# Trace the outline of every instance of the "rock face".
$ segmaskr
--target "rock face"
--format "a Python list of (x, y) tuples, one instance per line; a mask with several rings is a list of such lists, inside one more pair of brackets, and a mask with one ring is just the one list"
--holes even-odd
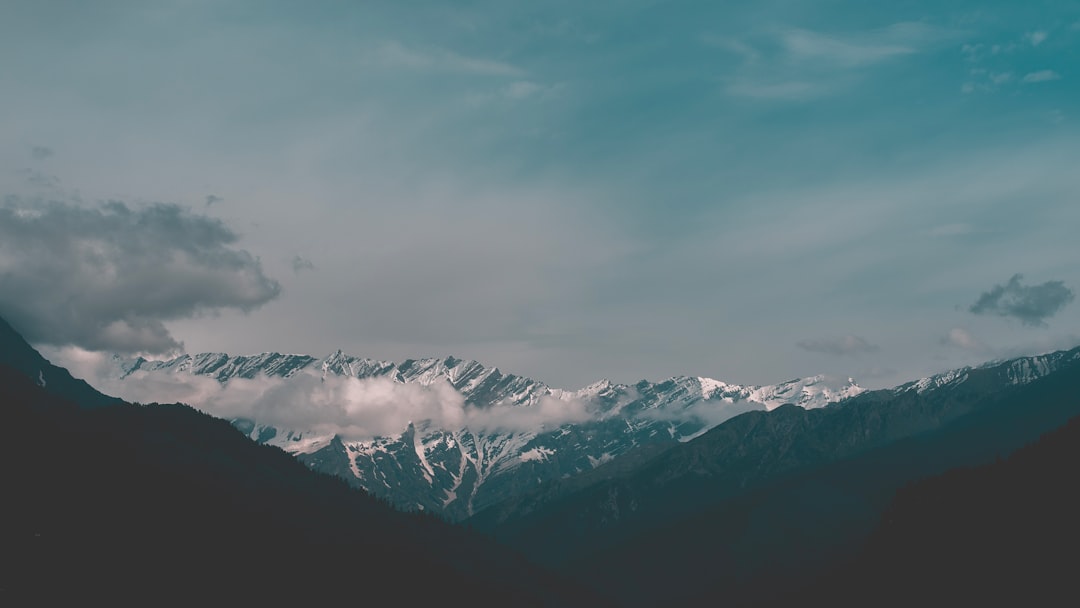
[[(443, 389), (460, 398), (459, 406), (483, 416), (497, 410), (504, 414), (529, 413), (529, 417), (509, 425), (480, 425), (469, 419), (450, 429), (445, 421), (413, 420), (394, 433), (356, 439), (329, 432), (272, 424), (258, 415), (232, 418), (233, 424), (255, 441), (282, 447), (316, 470), (338, 476), (404, 509), (436, 512), (452, 520), (461, 520), (487, 507), (555, 480), (585, 472), (641, 446), (673, 445), (693, 439), (728, 418), (752, 410), (770, 410), (787, 403), (811, 409), (864, 392), (853, 380), (816, 376), (768, 386), (743, 386), (700, 377), (674, 377), (659, 383), (644, 381), (629, 385), (601, 381), (576, 391), (552, 388), (540, 382), (453, 357), (409, 360), (398, 363), (349, 356), (339, 351), (321, 359), (305, 355), (268, 353), (252, 356), (230, 356), (218, 353), (185, 355), (166, 361), (113, 359), (117, 376), (127, 382), (149, 382), (168, 374), (174, 380), (190, 376), (211, 378), (224, 386), (239, 379), (264, 379), (285, 384), (304, 376), (369, 380)], [(577, 411), (572, 421), (560, 420), (560, 411)], [(300, 398), (292, 407), (307, 406)]]

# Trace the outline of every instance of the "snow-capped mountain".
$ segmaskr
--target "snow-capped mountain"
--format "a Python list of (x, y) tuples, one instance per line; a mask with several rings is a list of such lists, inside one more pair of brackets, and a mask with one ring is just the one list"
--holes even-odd
[[(285, 427), (256, 411), (253, 415), (232, 418), (234, 425), (254, 440), (282, 447), (318, 471), (337, 475), (403, 508), (434, 511), (458, 520), (511, 496), (535, 487), (546, 480), (562, 478), (593, 468), (641, 445), (686, 442), (727, 419), (749, 410), (771, 410), (787, 402), (811, 409), (864, 392), (850, 377), (840, 381), (819, 375), (766, 386), (744, 386), (701, 377), (674, 377), (659, 383), (644, 381), (629, 385), (601, 381), (579, 390), (562, 390), (471, 361), (451, 357), (408, 360), (398, 363), (350, 356), (339, 351), (321, 359), (305, 355), (267, 353), (251, 356), (230, 356), (218, 353), (187, 355), (164, 361), (113, 358), (115, 376), (127, 382), (183, 381), (187, 378), (213, 379), (223, 387), (246, 380), (262, 380), (283, 385), (316, 375), (326, 383), (344, 378), (452, 390), (461, 400), (460, 408), (471, 416), (454, 425), (443, 419), (410, 420), (393, 432), (362, 439), (323, 429)], [(481, 424), (495, 413), (516, 420), (515, 424)], [(308, 408), (301, 393), (289, 407)], [(191, 403), (215, 413), (207, 404)], [(513, 417), (519, 414), (532, 416), (520, 421)]]

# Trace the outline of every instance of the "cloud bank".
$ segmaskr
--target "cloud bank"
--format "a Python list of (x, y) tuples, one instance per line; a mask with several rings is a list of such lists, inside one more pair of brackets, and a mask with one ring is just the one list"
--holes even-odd
[(209, 377), (185, 374), (136, 371), (124, 379), (117, 378), (115, 366), (105, 354), (67, 346), (52, 357), (103, 392), (139, 403), (186, 403), (207, 413), (225, 419), (245, 418), (278, 428), (322, 435), (337, 435), (347, 441), (398, 436), (412, 423), (431, 429), (513, 432), (537, 431), (590, 420), (599, 415), (582, 400), (546, 397), (531, 405), (497, 404), (486, 408), (465, 403), (464, 397), (445, 380), (427, 385), (397, 382), (387, 377), (359, 378), (333, 375), (322, 376), (318, 370), (303, 370), (287, 378), (260, 375), (250, 379), (234, 378), (223, 384)]
[(24, 200), (10, 196), (0, 208), (0, 314), (15, 326), (30, 342), (57, 346), (74, 345), (91, 350), (104, 350), (122, 353), (166, 353), (182, 347), (164, 326), (165, 321), (188, 318), (229, 308), (251, 311), (278, 296), (281, 285), (264, 274), (259, 260), (245, 250), (234, 248), (239, 236), (220, 221), (173, 204), (128, 205), (115, 200), (92, 207), (57, 201)]
[(1053, 316), (1074, 299), (1074, 293), (1060, 281), (1048, 281), (1039, 285), (1026, 286), (1021, 284), (1022, 274), (1016, 274), (1004, 285), (996, 285), (991, 290), (984, 292), (974, 304), (970, 306), (969, 312), (980, 315), (995, 315), (1019, 319), (1025, 326), (1045, 326), (1045, 319)]

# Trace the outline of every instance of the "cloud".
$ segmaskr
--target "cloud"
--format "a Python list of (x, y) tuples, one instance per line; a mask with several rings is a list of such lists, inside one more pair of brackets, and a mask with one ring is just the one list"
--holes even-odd
[(944, 345), (978, 353), (986, 353), (990, 351), (989, 347), (975, 336), (968, 330), (961, 328), (952, 328), (946, 335), (941, 338), (940, 343)]
[(1027, 40), (1029, 41), (1032, 46), (1038, 46), (1045, 41), (1048, 37), (1048, 33), (1044, 31), (1035, 31), (1026, 35)]
[(869, 343), (862, 337), (851, 335), (840, 337), (798, 341), (797, 346), (807, 351), (839, 356), (851, 356), (879, 351), (879, 347)]
[(551, 430), (564, 424), (588, 422), (598, 415), (589, 408), (587, 403), (578, 399), (563, 399), (548, 396), (540, 398), (537, 403), (530, 405), (499, 404), (488, 407), (467, 406), (465, 410), (465, 426), (473, 430), (523, 432), (530, 431)]
[(229, 308), (251, 311), (274, 298), (280, 293), (280, 284), (264, 275), (259, 260), (248, 252), (233, 247), (239, 237), (222, 222), (171, 204), (151, 204), (132, 207), (116, 200), (96, 206), (82, 206), (66, 202), (27, 201), (10, 196), (0, 208), (0, 315), (16, 326), (31, 343), (80, 346), (87, 349), (129, 353), (164, 353), (181, 347), (164, 325), (165, 321), (188, 318)]
[(222, 202), (224, 200), (222, 197), (212, 194), (205, 196), (205, 205), (208, 206)]
[(1022, 78), (1022, 83), (1036, 83), (1058, 80), (1062, 78), (1057, 72), (1048, 69), (1029, 73)]
[(1004, 72), (1000, 73), (990, 73), (988, 77), (992, 84), (997, 85), (1001, 85), (1007, 83), (1012, 80), (1013, 76), (1012, 72)]
[(309, 260), (299, 255), (295, 255), (291, 261), (291, 265), (294, 272), (298, 273), (304, 270), (314, 270), (315, 268), (314, 264)]
[(852, 84), (853, 80), (865, 76), (866, 68), (888, 61), (924, 52), (953, 37), (956, 33), (918, 22), (900, 22), (880, 29), (828, 34), (801, 28), (774, 29), (767, 34), (771, 44), (762, 44), (756, 47), (743, 40), (711, 34), (702, 37), (703, 44), (736, 53), (744, 59), (739, 75), (726, 86), (729, 95), (765, 100), (804, 101), (834, 93)]
[(53, 156), (54, 152), (51, 148), (43, 146), (36, 145), (31, 147), (30, 154), (36, 160), (43, 160)]
[(72, 347), (58, 349), (53, 358), (102, 391), (135, 402), (182, 402), (224, 419), (246, 418), (279, 428), (327, 436), (337, 435), (346, 440), (366, 440), (382, 436), (398, 436), (412, 423), (427, 429), (525, 432), (556, 428), (564, 424), (588, 421), (599, 415), (581, 400), (546, 397), (531, 405), (498, 404), (482, 408), (466, 403), (464, 397), (444, 379), (427, 385), (397, 382), (387, 377), (359, 378), (333, 375), (322, 376), (317, 369), (304, 369), (286, 378), (261, 375), (251, 378), (237, 378), (221, 383), (209, 377), (184, 373), (150, 372), (138, 370), (122, 380), (117, 377), (114, 362), (105, 354)]
[(1064, 286), (1063, 281), (1048, 281), (1039, 285), (1025, 286), (1020, 283), (1022, 275), (1017, 273), (1004, 285), (997, 285), (980, 296), (976, 303), (969, 307), (969, 311), (975, 314), (987, 314), (1018, 318), (1024, 325), (1035, 326), (1045, 326), (1045, 319), (1053, 316), (1075, 298), (1072, 290)]
[(886, 36), (881, 39), (860, 41), (831, 37), (804, 29), (790, 29), (782, 33), (781, 42), (792, 56), (803, 60), (822, 61), (844, 67), (855, 67), (873, 64), (896, 56), (913, 54), (918, 50), (911, 45), (891, 41), (895, 36)]

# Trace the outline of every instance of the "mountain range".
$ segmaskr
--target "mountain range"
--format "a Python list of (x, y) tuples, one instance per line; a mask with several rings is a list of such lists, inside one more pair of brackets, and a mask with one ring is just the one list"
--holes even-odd
[[(210, 378), (226, 386), (237, 381), (260, 379), (277, 387), (316, 376), (320, 379), (383, 380), (402, 385), (449, 388), (461, 397), (463, 409), (478, 415), (455, 426), (431, 420), (413, 420), (383, 436), (348, 438), (328, 429), (286, 428), (260, 417), (259, 410), (231, 421), (253, 440), (283, 448), (316, 470), (338, 476), (403, 509), (431, 511), (452, 520), (462, 520), (482, 510), (554, 480), (572, 477), (641, 447), (656, 448), (688, 441), (723, 421), (746, 411), (768, 411), (788, 402), (813, 409), (864, 391), (853, 381), (817, 376), (764, 386), (745, 386), (699, 377), (674, 377), (659, 383), (643, 381), (630, 385), (601, 381), (575, 391), (552, 388), (538, 381), (454, 357), (407, 360), (399, 363), (348, 356), (339, 351), (324, 358), (276, 353), (245, 356), (205, 353), (158, 361), (112, 358), (110, 376), (128, 382), (184, 382), (186, 377)], [(492, 412), (521, 413), (546, 410), (515, 428), (484, 427)], [(289, 391), (291, 402), (274, 406), (305, 409), (304, 391)], [(576, 412), (576, 418), (560, 421), (560, 411)], [(212, 405), (192, 403), (214, 413)]]
[[(0, 322), (0, 380), (4, 429), (15, 429), (0, 462), (11, 494), (0, 515), (6, 564), (0, 590), (22, 600), (37, 592), (52, 602), (80, 597), (48, 584), (56, 577), (77, 583), (79, 592), (132, 604), (165, 587), (195, 601), (222, 584), (233, 601), (361, 597), (417, 604), (463, 597), (481, 605), (686, 605), (783, 606), (824, 603), (840, 606), (1049, 600), (1068, 590), (1071, 573), (1056, 556), (1079, 540), (1067, 478), (1077, 464), (1074, 436), (1080, 419), (1080, 349), (985, 363), (877, 391), (817, 377), (765, 387), (748, 387), (688, 376), (624, 386), (606, 382), (569, 392), (457, 358), (381, 362), (335, 354), (325, 358), (274, 354), (245, 357), (205, 354), (160, 361), (111, 359), (109, 375), (121, 386), (165, 387), (193, 383), (210, 396), (203, 409), (229, 411), (230, 398), (255, 396), (247, 415), (218, 420), (183, 405), (130, 404), (109, 398), (47, 362)], [(401, 421), (402, 430), (363, 439), (347, 426), (320, 423), (322, 399), (303, 400), (312, 385), (350, 389), (330, 396), (354, 395), (359, 388), (414, 387), (448, 399), (437, 404), (454, 414)], [(270, 424), (281, 410), (304, 412), (307, 425)], [(405, 587), (384, 584), (407, 572), (425, 584)], [(120, 547), (120, 560), (94, 559), (103, 546)], [(427, 394), (389, 392), (394, 399)], [(405, 410), (416, 403), (392, 401)]]

